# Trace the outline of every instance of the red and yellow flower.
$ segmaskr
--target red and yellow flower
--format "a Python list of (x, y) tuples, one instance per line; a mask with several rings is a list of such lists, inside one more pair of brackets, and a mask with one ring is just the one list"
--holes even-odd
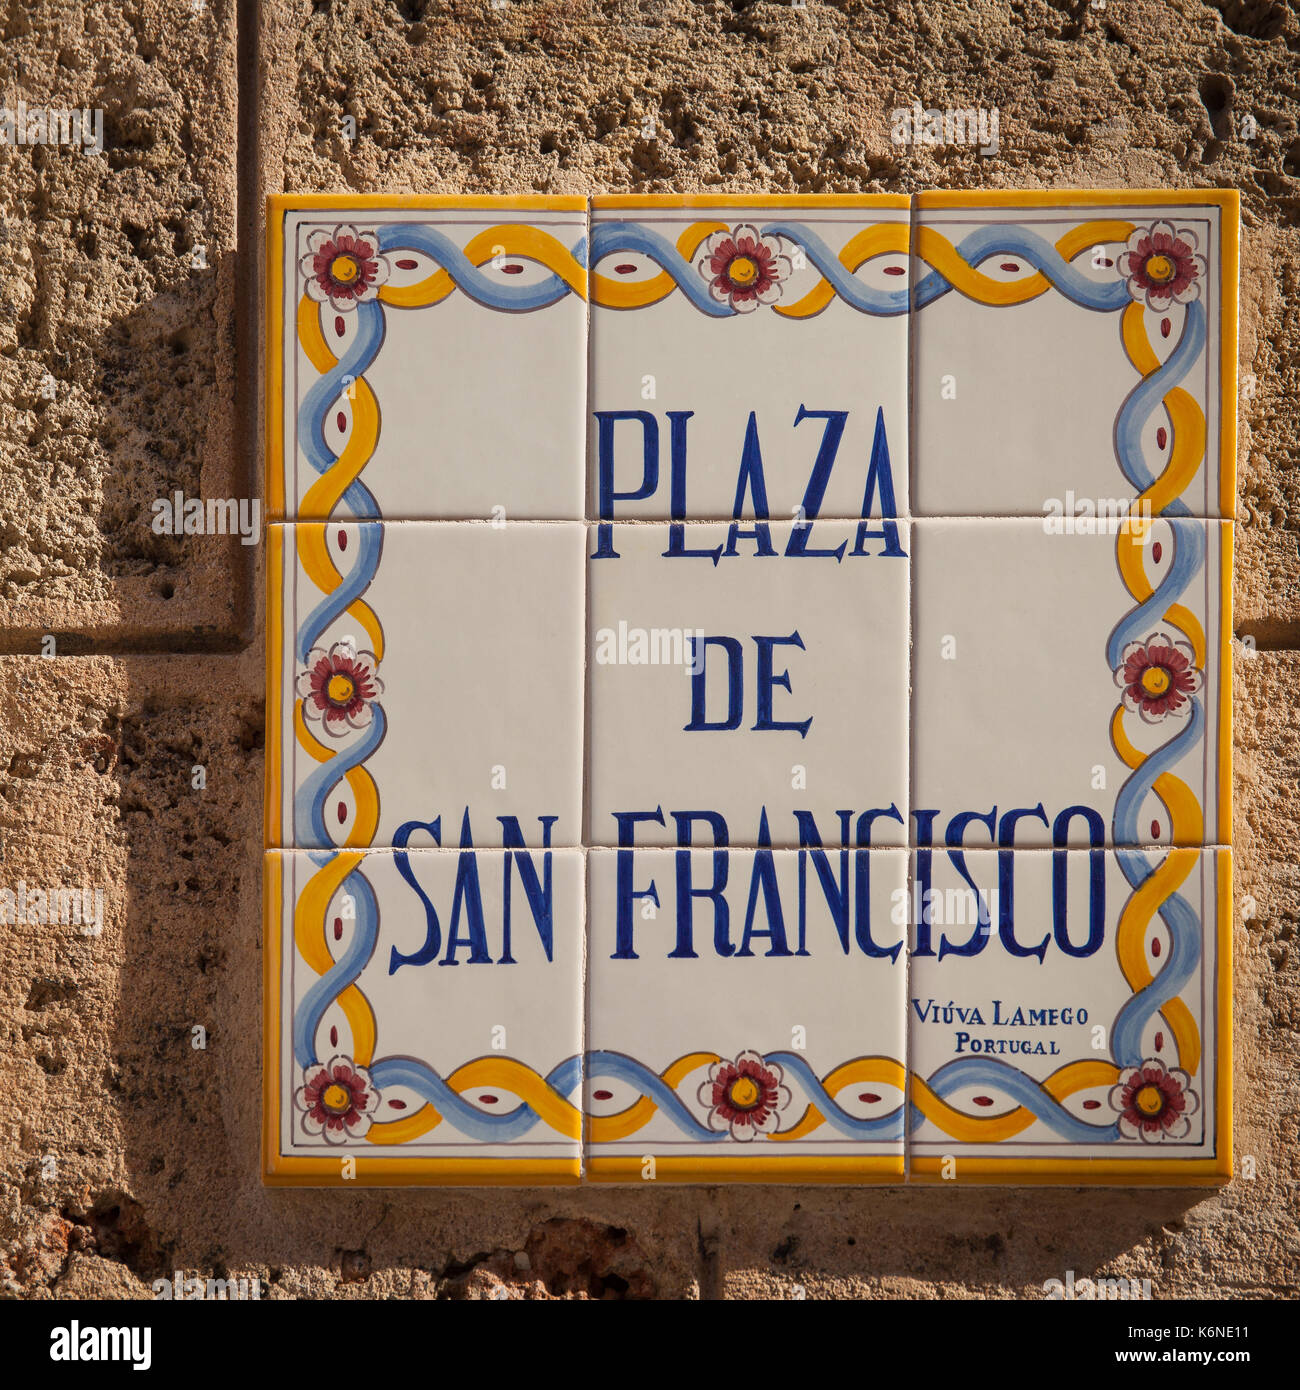
[(1157, 631), (1144, 642), (1129, 643), (1123, 650), (1120, 664), (1114, 672), (1115, 683), (1123, 689), (1123, 704), (1131, 713), (1138, 713), (1146, 723), (1156, 723), (1171, 715), (1182, 717), (1190, 710), (1190, 697), (1202, 688), (1202, 674), (1194, 665), (1194, 655), (1190, 646)]
[(1173, 303), (1187, 303), (1198, 298), (1207, 272), (1206, 259), (1196, 253), (1198, 242), (1196, 233), (1187, 228), (1177, 228), (1169, 221), (1156, 221), (1148, 227), (1138, 228), (1130, 235), (1125, 252), (1118, 257), (1118, 269), (1133, 300), (1144, 303), (1155, 312), (1164, 312)]
[(721, 1060), (710, 1067), (707, 1080), (698, 1089), (698, 1101), (709, 1110), (705, 1123), (714, 1131), (729, 1130), (732, 1139), (743, 1142), (752, 1141), (758, 1134), (770, 1134), (778, 1128), (778, 1116), (792, 1101), (791, 1091), (783, 1084), (784, 1074), (780, 1065), (767, 1062), (758, 1052), (748, 1050), (739, 1054), (734, 1061)]
[(331, 233), (319, 228), (307, 237), (308, 250), (299, 263), (307, 296), (318, 303), (328, 302), (337, 312), (350, 310), (363, 301), (374, 298), (389, 278), (390, 268), (387, 259), (379, 253), (377, 235), (370, 231), (359, 232), (351, 225), (339, 224)]
[(383, 692), (383, 683), (375, 673), (376, 659), (370, 651), (356, 652), (347, 642), (333, 644), (329, 649), (315, 648), (308, 655), (305, 668), (297, 677), (296, 689), (303, 702), (304, 718), (321, 722), (326, 733), (339, 737), (349, 730), (367, 728), (372, 721), (374, 704)]
[(1116, 1084), (1109, 1093), (1110, 1106), (1120, 1114), (1118, 1125), (1122, 1137), (1153, 1143), (1184, 1138), (1190, 1133), (1191, 1117), (1199, 1110), (1199, 1096), (1191, 1089), (1189, 1073), (1182, 1069), (1168, 1069), (1160, 1059), (1147, 1059), (1137, 1066), (1122, 1071)]
[(781, 253), (781, 243), (777, 237), (762, 236), (753, 225), (742, 224), (731, 230), (714, 233), (703, 242), (696, 265), (700, 275), (709, 282), (709, 294), (716, 302), (728, 304), (737, 313), (751, 312), (761, 304), (770, 305), (780, 298), (783, 282), (792, 271), (791, 259)]
[(314, 1064), (304, 1069), (302, 1086), (295, 1091), (294, 1102), (302, 1117), (302, 1127), (311, 1138), (323, 1135), (328, 1143), (341, 1144), (347, 1140), (362, 1138), (369, 1129), (380, 1098), (367, 1070), (354, 1064), (351, 1058), (339, 1054), (324, 1064)]

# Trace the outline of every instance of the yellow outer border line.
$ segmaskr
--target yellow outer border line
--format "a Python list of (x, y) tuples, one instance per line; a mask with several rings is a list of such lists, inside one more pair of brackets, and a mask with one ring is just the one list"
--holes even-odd
[(923, 191), (914, 196), (917, 209), (1009, 207), (1043, 207), (1117, 205), (1123, 204), (1160, 206), (1165, 205), (1211, 204), (1236, 210), (1239, 206), (1239, 195), (1236, 189), (1214, 188), (1166, 190), (1168, 191), (1122, 189), (948, 190)]
[(266, 672), (265, 687), (265, 718), (266, 724), (263, 821), (264, 849), (281, 847), (284, 838), (282, 822), (283, 776), (282, 684), (284, 673), (283, 627), (284, 617), (281, 606), (285, 568), (285, 543), (293, 538), (286, 525), (277, 523), (266, 527), (267, 553), (266, 570), (265, 647)]
[(478, 195), (317, 193), (269, 195), (267, 199), (268, 214), (324, 209), (415, 210), (547, 211), (587, 211), (588, 199), (577, 195)]
[[(967, 1186), (1092, 1186), (1181, 1188), (1222, 1186), (1232, 1177), (1230, 1167), (1225, 1171), (1222, 1158), (1188, 1160), (1058, 1159), (1030, 1160), (964, 1157), (956, 1151), (956, 1177), (944, 1180), (939, 1170), (943, 1159), (930, 1157), (913, 1157), (908, 1184)], [(1034, 1162), (1036, 1167), (1017, 1166)]]
[[(315, 1187), (319, 1188), (421, 1186), (523, 1187), (573, 1185), (581, 1181), (581, 1159), (576, 1155), (571, 1159), (376, 1158), (359, 1155), (349, 1148), (333, 1159), (268, 1155), (262, 1181), (270, 1187)], [(355, 1157), (355, 1177), (343, 1181), (340, 1175), (340, 1158), (346, 1155)]]
[[(554, 196), (320, 194), (274, 195), (267, 198), (265, 418), (264, 480), (268, 525), (266, 639), (268, 724), (263, 889), (263, 1179), (270, 1186), (344, 1187), (337, 1158), (280, 1154), (280, 1005), (284, 862), (281, 788), (283, 619), (280, 603), (292, 522), (286, 518), (284, 415), (284, 279), (285, 217), (294, 211), (378, 210), (584, 213), (657, 209), (896, 210), (1209, 205), (1220, 208), (1220, 370), (1219, 505), (1221, 514), (1219, 763), (1219, 846), (1202, 848), (1216, 855), (1218, 970), (1216, 1155), (1208, 1160), (960, 1158), (957, 1182), (1017, 1185), (1207, 1186), (1226, 1182), (1232, 1176), (1232, 574), (1236, 471), (1240, 200), (1236, 189), (1139, 190), (1121, 189), (1067, 190), (1043, 189), (823, 195), (706, 194)], [(744, 1160), (656, 1155), (656, 1180), (673, 1182), (834, 1183), (942, 1181), (939, 1158), (895, 1156), (789, 1155)], [(455, 1159), (354, 1156), (358, 1186), (443, 1185), (514, 1186), (579, 1183), (583, 1157), (552, 1159)], [(593, 1183), (641, 1183), (641, 1157), (590, 1157), (586, 1174)]]
[(642, 209), (703, 209), (716, 208), (739, 209), (870, 209), (891, 208), (910, 211), (911, 201), (909, 195), (889, 194), (836, 194), (832, 195), (772, 194), (703, 194), (609, 194), (595, 195), (590, 199), (591, 211)]
[(1217, 999), (1218, 1027), (1216, 1062), (1218, 1068), (1216, 1106), (1216, 1173), (1218, 1181), (1227, 1183), (1233, 1177), (1235, 1144), (1233, 1120), (1233, 1041), (1234, 949), (1233, 852), (1231, 846), (1222, 846), (1216, 851), (1217, 907), (1217, 966), (1219, 974)]
[(1220, 367), (1222, 390), (1219, 453), (1219, 511), (1227, 520), (1235, 517), (1238, 413), (1238, 388), (1237, 375), (1238, 353), (1240, 202), (1238, 190), (1213, 190), (1217, 196), (1206, 199), (1220, 207)]
[(264, 470), (264, 483), (268, 522), (281, 519), (286, 511), (283, 426), (284, 402), (283, 360), (284, 346), (284, 210), (275, 206), (280, 200), (270, 198), (267, 204), (265, 319)]

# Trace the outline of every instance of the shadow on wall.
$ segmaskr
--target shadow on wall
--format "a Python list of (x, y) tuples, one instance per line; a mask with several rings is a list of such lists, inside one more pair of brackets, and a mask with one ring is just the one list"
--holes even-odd
[(238, 451), (240, 404), (230, 366), (234, 344), (221, 329), (220, 305), (230, 297), (235, 255), (228, 254), (194, 271), (189, 279), (173, 284), (106, 330), (95, 353), (96, 397), (102, 404), (97, 441), (105, 456), (99, 526), (104, 541), (101, 567), (121, 610), (121, 629), (111, 636), (115, 647), (151, 646), (170, 651), (236, 651), (250, 639), (257, 547), (241, 540), (256, 533), (261, 518), (258, 483)]
[[(155, 527), (161, 500), (173, 511), (176, 497), (243, 501), (246, 517), (255, 486), (235, 394), (233, 305), (236, 257), (192, 239), (189, 215), (146, 204), (130, 209), (87, 198), (68, 184), (76, 170), (56, 162), (91, 159), (36, 147), (28, 152), (42, 203), (62, 212), (32, 223), (23, 275), (0, 294), (0, 312), (13, 321), (13, 372), (0, 437), (8, 527), (0, 563), (0, 596), (6, 600), (4, 650), (37, 651), (43, 630), (55, 634), (60, 654), (110, 650), (231, 651), (249, 640), (255, 551), (230, 533), (228, 508), (181, 511), (178, 527)], [(103, 156), (111, 176), (122, 168), (123, 149), (108, 145)]]

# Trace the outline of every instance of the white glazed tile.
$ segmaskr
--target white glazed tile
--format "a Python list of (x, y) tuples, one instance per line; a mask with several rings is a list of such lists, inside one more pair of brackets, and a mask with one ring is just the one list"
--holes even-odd
[(1165, 851), (916, 851), (914, 866), (908, 1029), (913, 1125), (907, 1145), (910, 1176), (1018, 1182), (1040, 1180), (1214, 1182), (1231, 1174), (1231, 852), (1226, 849)]
[[(1100, 504), (1124, 509), (1167, 470), (1180, 478), (1152, 508), (1158, 514), (1169, 501), (1192, 516), (1231, 516), (1234, 490), (1237, 194), (1211, 190), (1201, 199), (1166, 204), (1082, 196), (1076, 204), (1063, 197), (1029, 207), (926, 194), (918, 200), (913, 328), (913, 493), (916, 515), (1069, 515)], [(1144, 270), (1171, 227), (1169, 265), (1186, 269), (1175, 299), (1146, 289)]]
[[(914, 616), (912, 794), (915, 843), (943, 843), (950, 834), (967, 843), (1051, 846), (1062, 833), (1072, 845), (1229, 843), (1231, 835), (1226, 645), (1230, 637), (1231, 523), (1154, 520), (1141, 544), (1132, 533), (1049, 535), (1042, 520), (918, 520), (912, 526)], [(1159, 683), (1184, 662), (1180, 683), (1193, 687), (1174, 709), (1159, 699), (1138, 700), (1115, 681), (1117, 670), (1140, 678), (1142, 665), (1161, 668), (1148, 678)], [(1127, 582), (1119, 565), (1121, 552), (1132, 568)]]
[[(269, 852), (265, 873), (268, 1039), (274, 1122), (267, 1121), (267, 1179), (280, 1183), (571, 1182), (579, 1176), (581, 1116), (583, 862), (580, 851), (417, 850), (328, 853)], [(322, 1088), (341, 1081), (333, 1101)]]
[(801, 505), (808, 518), (907, 515), (907, 313), (909, 210), (903, 198), (730, 198), (599, 197), (593, 201), (589, 516), (605, 519), (791, 517)]
[[(269, 847), (391, 846), (401, 827), (414, 821), (433, 828), (413, 831), (412, 846), (508, 845), (506, 819), (528, 845), (580, 844), (583, 708), (582, 667), (584, 528), (578, 523), (457, 523), (310, 524), (272, 528), (272, 669), (270, 758), (279, 770), (279, 786), (268, 793)], [(349, 644), (370, 692), (376, 680), (383, 688), (357, 703), (350, 722), (323, 708), (311, 693), (311, 675), (348, 661)]]
[(611, 1181), (752, 1179), (858, 1181), (897, 1178), (902, 1172), (907, 854), (903, 850), (745, 851), (591, 850), (588, 927), (588, 1171), (593, 1179)]
[[(816, 522), (801, 529), (774, 523), (756, 541), (753, 524), (616, 524), (589, 528), (588, 680), (589, 684), (588, 844), (597, 845), (733, 844), (797, 847), (815, 833), (826, 844), (906, 844), (907, 762), (908, 527), (899, 522), (882, 537), (882, 522)], [(700, 675), (688, 668), (695, 652), (703, 652)]]
[[(469, 518), (580, 519), (583, 515), (586, 372), (585, 206), (579, 199), (422, 199), (374, 197), (333, 207), (279, 200), (272, 205), (272, 271), (280, 287), (279, 363), (284, 388), (277, 423), (285, 466), (283, 509), (272, 512), (293, 519), (322, 519), (344, 509), (352, 517), (418, 519)], [(321, 276), (308, 274), (303, 258), (329, 266), (343, 236), (360, 243), (367, 272), (376, 268), (376, 285), (356, 300), (323, 291)]]

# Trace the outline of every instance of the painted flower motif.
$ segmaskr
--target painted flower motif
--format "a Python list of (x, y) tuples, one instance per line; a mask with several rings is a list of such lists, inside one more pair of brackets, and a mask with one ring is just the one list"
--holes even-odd
[(1120, 1113), (1119, 1128), (1123, 1137), (1151, 1143), (1185, 1138), (1190, 1131), (1191, 1117), (1199, 1110), (1200, 1099), (1190, 1087), (1190, 1075), (1183, 1069), (1168, 1070), (1160, 1059), (1147, 1059), (1139, 1066), (1125, 1069), (1108, 1095), (1111, 1107)]
[(304, 1071), (303, 1084), (294, 1094), (294, 1104), (303, 1115), (302, 1126), (313, 1137), (323, 1134), (328, 1142), (338, 1144), (363, 1137), (370, 1127), (380, 1099), (368, 1071), (355, 1065), (349, 1057), (340, 1055), (332, 1058), (328, 1063), (309, 1066)]
[(1198, 298), (1207, 269), (1205, 258), (1196, 254), (1198, 237), (1188, 228), (1175, 229), (1171, 222), (1157, 221), (1148, 227), (1136, 229), (1129, 237), (1126, 250), (1118, 259), (1118, 271), (1124, 278), (1131, 298), (1156, 312), (1165, 312), (1173, 302), (1184, 304)]
[(752, 1141), (758, 1134), (770, 1134), (778, 1128), (778, 1113), (791, 1104), (791, 1091), (783, 1084), (783, 1070), (779, 1065), (767, 1063), (759, 1053), (748, 1050), (739, 1054), (734, 1062), (720, 1061), (710, 1067), (707, 1081), (698, 1088), (698, 1101), (709, 1109), (706, 1123), (713, 1131), (728, 1128), (732, 1139), (744, 1142)]
[(376, 657), (369, 651), (356, 652), (348, 643), (336, 643), (328, 649), (315, 648), (308, 655), (305, 669), (297, 676), (296, 689), (303, 702), (305, 718), (321, 721), (326, 733), (340, 737), (349, 729), (363, 729), (371, 723), (374, 703), (383, 692), (383, 683), (375, 673)]
[(390, 269), (387, 259), (378, 253), (376, 233), (368, 231), (358, 232), (352, 225), (340, 224), (330, 233), (322, 229), (314, 230), (307, 239), (308, 251), (299, 262), (307, 295), (316, 302), (328, 302), (336, 312), (348, 311), (364, 300), (375, 297), (379, 288), (389, 279)]
[(696, 263), (697, 270), (709, 284), (710, 297), (720, 303), (728, 303), (733, 310), (740, 313), (751, 312), (761, 304), (768, 305), (775, 303), (782, 293), (782, 281), (793, 271), (790, 258), (781, 254), (779, 238), (761, 235), (753, 225), (740, 224), (734, 230), (714, 233), (702, 245), (700, 258)]
[(1185, 716), (1190, 708), (1190, 697), (1202, 688), (1202, 675), (1193, 665), (1194, 656), (1191, 647), (1183, 642), (1176, 642), (1158, 631), (1144, 642), (1131, 642), (1124, 648), (1119, 666), (1114, 673), (1115, 683), (1123, 689), (1123, 703), (1130, 712), (1139, 714), (1146, 723), (1156, 723), (1170, 715)]

